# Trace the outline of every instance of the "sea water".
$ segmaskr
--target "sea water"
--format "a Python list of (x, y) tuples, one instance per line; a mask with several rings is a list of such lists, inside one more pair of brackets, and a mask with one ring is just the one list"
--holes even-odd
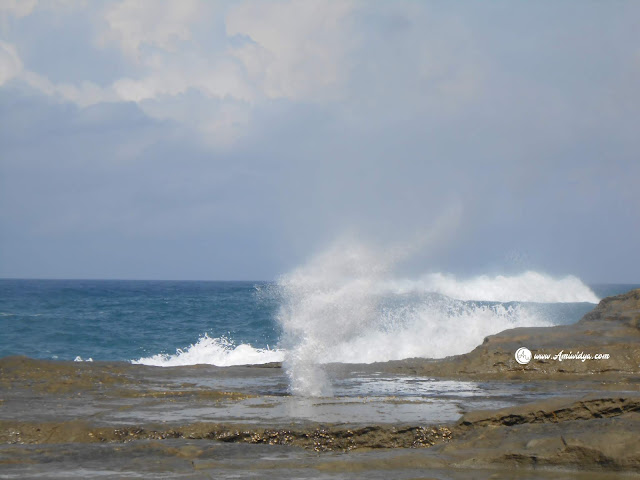
[[(82, 280), (13, 280), (1, 279), (0, 284), (0, 355), (26, 355), (30, 357), (66, 360), (83, 359), (129, 361), (162, 353), (175, 354), (179, 348), (188, 351), (202, 350), (201, 355), (191, 358), (191, 363), (235, 364), (264, 362), (268, 357), (269, 348), (277, 344), (279, 333), (274, 320), (277, 304), (271, 299), (257, 295), (257, 290), (266, 284), (258, 282), (205, 282)], [(252, 345), (245, 358), (234, 358), (233, 351), (241, 345)], [(264, 349), (266, 356), (256, 359), (252, 354), (260, 354), (257, 349)], [(191, 344), (200, 344), (194, 350)]]
[[(637, 285), (585, 285), (574, 277), (559, 280), (529, 271), (525, 276), (472, 279), (471, 283), (460, 281), (460, 300), (452, 289), (453, 277), (446, 277), (445, 287), (439, 288), (434, 275), (420, 280), (396, 280), (385, 285), (332, 283), (311, 285), (301, 281), (295, 285), (273, 282), (118, 281), (114, 280), (22, 280), (0, 279), (0, 356), (21, 355), (37, 358), (68, 360), (80, 359), (132, 361), (154, 365), (171, 365), (205, 363), (223, 366), (283, 361), (286, 341), (295, 348), (302, 341), (315, 342), (318, 355), (332, 355), (318, 360), (364, 363), (421, 356), (436, 358), (470, 350), (486, 336), (509, 327), (563, 324), (573, 323), (594, 307), (599, 298), (627, 291)], [(537, 278), (536, 291), (493, 293), (496, 284), (507, 285), (501, 291), (515, 289), (514, 284), (526, 283), (527, 276)]]
[(0, 280), (0, 357), (12, 355), (71, 361), (119, 361), (161, 367), (207, 364), (221, 367), (282, 362), (290, 393), (318, 397), (342, 396), (340, 382), (329, 376), (327, 364), (367, 364), (412, 358), (438, 358), (472, 351), (486, 336), (514, 327), (548, 326), (575, 323), (603, 297), (628, 291), (637, 285), (587, 285), (575, 276), (554, 277), (530, 270), (514, 276), (480, 276), (462, 279), (439, 272), (408, 279), (391, 274), (378, 255), (360, 247), (322, 254), (274, 282), (119, 281), (111, 280)]

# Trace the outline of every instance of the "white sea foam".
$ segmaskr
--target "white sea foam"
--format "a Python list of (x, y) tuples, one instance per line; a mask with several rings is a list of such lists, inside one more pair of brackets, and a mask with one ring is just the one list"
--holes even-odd
[(468, 352), (480, 344), (486, 336), (511, 328), (526, 326), (546, 326), (550, 325), (546, 320), (538, 316), (534, 311), (523, 305), (482, 305), (451, 301), (433, 302), (427, 301), (406, 307), (400, 307), (389, 310), (383, 309), (377, 318), (372, 319), (362, 333), (345, 341), (336, 341), (327, 348), (327, 356), (319, 362), (369, 363), (418, 357), (431, 358), (439, 358)]
[(76, 356), (74, 360), (74, 362), (93, 362), (93, 359), (90, 357), (86, 359), (84, 359), (80, 356)]
[(396, 252), (381, 253), (357, 244), (339, 244), (313, 259), (307, 264), (280, 278), (278, 282), (281, 305), (277, 318), (283, 332), (281, 344), (285, 350), (284, 366), (289, 377), (292, 393), (316, 396), (331, 394), (331, 385), (323, 367), (328, 362), (368, 363), (415, 357), (437, 358), (468, 352), (481, 343), (485, 337), (508, 328), (524, 326), (546, 326), (551, 323), (537, 313), (535, 305), (515, 303), (506, 305), (494, 302), (598, 302), (597, 296), (576, 277), (567, 277), (557, 280), (535, 271), (512, 277), (479, 277), (466, 281), (460, 281), (451, 276), (440, 274), (430, 275), (415, 281), (394, 279), (389, 272)]
[(491, 276), (483, 275), (464, 280), (458, 279), (452, 275), (437, 273), (427, 275), (417, 280), (402, 279), (387, 282), (386, 287), (397, 293), (422, 292), (436, 292), (456, 299), (467, 300), (506, 302), (571, 303), (579, 302), (598, 303), (599, 299), (591, 289), (575, 276), (568, 276), (557, 279), (545, 274), (533, 271), (528, 271), (521, 274), (512, 276)]
[(314, 258), (308, 263), (281, 277), (275, 285), (259, 291), (259, 295), (276, 294), (280, 304), (277, 319), (283, 333), (277, 349), (260, 349), (247, 344), (236, 345), (225, 337), (215, 338), (204, 335), (193, 345), (172, 355), (160, 354), (132, 361), (138, 364), (165, 366), (204, 364), (223, 366), (283, 362), (293, 393), (315, 396), (331, 394), (331, 384), (323, 365), (332, 362), (357, 363), (372, 363), (416, 357), (437, 358), (468, 352), (481, 343), (486, 336), (514, 327), (551, 325), (536, 303), (577, 302), (598, 302), (596, 295), (577, 278), (572, 276), (557, 279), (541, 273), (529, 271), (515, 276), (483, 276), (462, 280), (446, 274), (430, 274), (416, 280), (394, 278), (391, 268), (401, 255), (395, 250), (380, 252), (360, 244), (343, 242)]
[(248, 344), (235, 345), (232, 341), (224, 337), (212, 338), (205, 334), (194, 344), (183, 350), (179, 348), (174, 355), (160, 354), (131, 361), (135, 364), (139, 364), (165, 367), (204, 364), (220, 366), (226, 366), (260, 364), (283, 361), (284, 353), (281, 349), (255, 348)]
[(376, 318), (377, 298), (372, 293), (381, 279), (386, 267), (385, 262), (363, 246), (339, 244), (332, 249), (313, 259), (306, 265), (280, 278), (278, 284), (282, 298), (282, 303), (277, 318), (282, 328), (283, 334), (281, 341), (287, 351), (284, 363), (292, 391), (300, 394), (316, 396), (331, 394), (331, 385), (320, 364), (330, 360), (329, 355), (332, 348), (357, 339), (364, 333), (370, 332), (371, 321)]

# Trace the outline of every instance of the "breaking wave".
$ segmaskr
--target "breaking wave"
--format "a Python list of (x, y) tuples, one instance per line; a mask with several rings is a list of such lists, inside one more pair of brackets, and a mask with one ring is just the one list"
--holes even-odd
[(518, 302), (598, 302), (596, 295), (577, 278), (569, 276), (558, 280), (534, 271), (511, 277), (479, 277), (464, 281), (442, 274), (429, 275), (417, 280), (399, 280), (392, 277), (390, 270), (395, 252), (381, 253), (358, 244), (339, 244), (278, 280), (277, 287), (281, 306), (276, 318), (282, 330), (281, 345), (284, 349), (284, 365), (293, 393), (315, 396), (331, 395), (331, 383), (322, 365), (329, 362), (367, 363), (415, 357), (438, 358), (468, 352), (481, 343), (485, 337), (509, 328), (528, 326), (547, 326), (551, 324), (535, 303)]
[(284, 361), (284, 352), (278, 349), (262, 348), (255, 348), (248, 344), (235, 345), (232, 341), (224, 337), (212, 338), (205, 334), (194, 344), (185, 349), (177, 349), (176, 354), (157, 354), (150, 357), (144, 357), (137, 360), (132, 360), (132, 364), (138, 364), (167, 367), (206, 364), (220, 366), (253, 365)]
[(529, 271), (513, 276), (481, 276), (464, 280), (441, 273), (426, 275), (417, 279), (400, 279), (393, 276), (391, 268), (398, 259), (397, 251), (379, 252), (357, 243), (340, 243), (284, 276), (258, 293), (278, 302), (276, 318), (281, 334), (277, 348), (258, 348), (249, 344), (237, 344), (225, 337), (214, 338), (205, 334), (194, 344), (173, 354), (160, 354), (138, 359), (131, 363), (168, 367), (198, 364), (226, 366), (282, 362), (293, 393), (314, 396), (331, 394), (331, 382), (323, 366), (328, 363), (372, 363), (416, 357), (437, 358), (469, 352), (483, 341), (485, 337), (510, 328), (530, 326), (550, 326), (556, 319), (548, 315), (550, 303), (552, 311), (561, 311), (560, 303), (596, 303), (599, 298), (577, 277), (554, 278), (542, 273)]
[(532, 271), (528, 271), (519, 275), (511, 276), (490, 276), (484, 275), (465, 280), (458, 279), (452, 275), (438, 273), (427, 275), (417, 280), (396, 280), (388, 282), (387, 287), (398, 293), (405, 293), (418, 291), (439, 293), (455, 299), (502, 302), (571, 303), (583, 302), (596, 304), (600, 301), (593, 291), (578, 278), (574, 276), (568, 276), (559, 279), (555, 279), (548, 275)]

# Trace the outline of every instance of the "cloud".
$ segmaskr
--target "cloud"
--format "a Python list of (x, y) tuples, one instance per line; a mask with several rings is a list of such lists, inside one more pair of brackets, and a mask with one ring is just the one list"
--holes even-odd
[(198, 18), (198, 14), (202, 5), (196, 0), (182, 0), (178, 2), (169, 0), (125, 0), (109, 5), (104, 14), (104, 19), (108, 27), (106, 31), (102, 33), (100, 40), (105, 43), (111, 41), (117, 42), (121, 48), (131, 59), (143, 62), (149, 61), (141, 51), (146, 47), (156, 47), (160, 49), (175, 52), (180, 42), (191, 40), (191, 23)]
[[(242, 126), (248, 123), (250, 109), (247, 104), (256, 100), (256, 90), (248, 83), (242, 65), (226, 53), (226, 40), (217, 48), (212, 48), (213, 41), (207, 29), (199, 29), (204, 17), (213, 21), (222, 15), (223, 11), (213, 4), (194, 1), (181, 2), (157, 1), (138, 2), (124, 1), (108, 7), (102, 14), (108, 28), (99, 35), (99, 44), (104, 46), (115, 42), (125, 55), (137, 65), (135, 76), (127, 76), (117, 79), (109, 88), (108, 96), (120, 101), (134, 101), (150, 116), (157, 119), (170, 120), (200, 131), (206, 142), (212, 145), (229, 145), (242, 134)], [(195, 104), (193, 98), (199, 98)]]
[(68, 83), (54, 83), (44, 76), (26, 69), (14, 46), (0, 40), (0, 87), (12, 79), (19, 79), (32, 88), (46, 95), (58, 98), (65, 101), (70, 101), (82, 107), (104, 102), (122, 101), (110, 88), (104, 88), (91, 82), (81, 81), (76, 84)]
[(37, 0), (0, 0), (0, 13), (9, 14), (19, 18), (28, 16), (38, 9), (43, 9), (54, 10), (62, 8), (67, 9), (73, 9), (85, 6), (86, 4), (86, 0), (49, 0), (45, 1)]
[(254, 97), (252, 90), (247, 86), (240, 70), (236, 64), (220, 59), (195, 59), (191, 62), (186, 62), (178, 58), (168, 57), (149, 70), (148, 74), (141, 78), (123, 78), (118, 80), (113, 84), (113, 88), (121, 100), (139, 102), (162, 96), (175, 96), (183, 94), (190, 89), (198, 90), (207, 97), (215, 97), (221, 99), (228, 97), (238, 100), (251, 101)]
[[(348, 229), (385, 243), (414, 237), (455, 204), (460, 206), (460, 223), (438, 255), (423, 254), (412, 267), (421, 274), (426, 267), (481, 273), (484, 265), (499, 265), (506, 252), (560, 273), (587, 274), (600, 281), (599, 272), (622, 272), (620, 279), (631, 278), (638, 265), (616, 261), (616, 255), (632, 258), (640, 238), (637, 208), (638, 94), (640, 65), (633, 21), (639, 11), (633, 2), (612, 10), (595, 3), (584, 6), (579, 15), (567, 4), (448, 2), (219, 1), (215, 2), (89, 2), (63, 9), (57, 2), (3, 3), (0, 51), (0, 190), (5, 248), (14, 273), (35, 253), (57, 243), (68, 261), (110, 269), (91, 257), (97, 249), (87, 246), (81, 260), (72, 260), (81, 243), (108, 248), (106, 237), (126, 250), (121, 270), (130, 277), (146, 265), (164, 268), (144, 245), (156, 243), (173, 263), (157, 276), (207, 276), (201, 260), (215, 256), (220, 278), (231, 275), (246, 251), (246, 278), (273, 276)], [(31, 242), (34, 248), (19, 255), (10, 253)], [(616, 233), (616, 248), (611, 248), (611, 231)]]
[(240, 138), (246, 135), (247, 127), (251, 119), (252, 108), (248, 103), (228, 98), (224, 99), (208, 96), (194, 89), (188, 89), (183, 93), (171, 96), (161, 96), (157, 98), (140, 101), (139, 106), (146, 114), (155, 119), (172, 121), (176, 124), (194, 131), (200, 132), (201, 141), (213, 148), (230, 147)]
[(23, 17), (31, 14), (38, 3), (38, 0), (0, 0), (0, 12), (9, 13), (18, 17)]
[[(479, 76), (477, 65), (469, 61), (465, 46), (455, 42), (432, 41), (452, 29), (448, 22), (426, 34), (408, 18), (425, 13), (408, 3), (391, 7), (393, 22), (386, 21), (389, 11), (357, 1), (337, 2), (326, 0), (264, 2), (251, 0), (223, 5), (191, 0), (184, 2), (127, 0), (109, 4), (104, 8), (85, 8), (86, 20), (101, 26), (93, 38), (101, 49), (116, 47), (130, 62), (128, 72), (108, 84), (99, 84), (79, 77), (74, 81), (56, 82), (34, 69), (25, 69), (21, 77), (24, 82), (43, 93), (84, 107), (105, 102), (135, 102), (151, 117), (175, 122), (199, 131), (210, 145), (229, 145), (246, 134), (256, 108), (273, 100), (335, 103), (357, 122), (364, 118), (385, 118), (372, 113), (370, 105), (384, 105), (388, 116), (431, 108), (446, 112), (475, 94)], [(201, 104), (193, 115), (185, 113), (198, 95)], [(394, 73), (401, 58), (403, 68)]]
[(121, 100), (111, 89), (102, 87), (92, 82), (82, 81), (77, 84), (63, 83), (54, 83), (45, 77), (33, 72), (25, 71), (22, 75), (22, 79), (31, 87), (46, 95), (58, 98), (62, 100), (71, 102), (81, 107), (85, 107), (105, 102), (115, 102)]
[[(114, 45), (136, 66), (130, 68), (131, 74), (122, 76), (109, 83), (100, 84), (78, 77), (70, 81), (55, 81), (37, 70), (37, 63), (24, 68), (14, 46), (2, 42), (0, 54), (1, 82), (16, 79), (31, 88), (59, 101), (69, 101), (83, 108), (103, 103), (134, 102), (152, 118), (169, 121), (200, 132), (208, 144), (226, 146), (239, 138), (250, 117), (249, 103), (255, 101), (255, 89), (247, 83), (241, 63), (225, 53), (225, 45), (214, 51), (202, 46), (202, 35), (195, 40), (190, 22), (197, 22), (204, 13), (213, 11), (209, 4), (198, 2), (121, 2), (108, 5), (105, 9), (87, 8), (81, 12), (83, 21), (104, 26), (94, 33), (95, 46), (104, 50)], [(60, 9), (61, 16), (59, 22), (69, 21), (72, 17), (65, 17)], [(198, 103), (190, 100), (195, 96), (199, 97)], [(181, 51), (175, 51), (177, 45), (181, 45)], [(42, 8), (40, 3), (33, 8)]]
[(5, 42), (0, 41), (0, 86), (19, 75), (23, 68), (21, 60), (14, 46)]
[(347, 56), (357, 43), (357, 35), (351, 29), (348, 21), (349, 15), (358, 5), (351, 1), (336, 2), (328, 0), (311, 0), (302, 2), (295, 1), (263, 2), (256, 1), (244, 2), (230, 10), (226, 18), (226, 29), (229, 36), (241, 35), (252, 40), (242, 46), (231, 49), (230, 53), (242, 62), (252, 82), (269, 98), (286, 98), (317, 101), (339, 98), (343, 85), (349, 73)]

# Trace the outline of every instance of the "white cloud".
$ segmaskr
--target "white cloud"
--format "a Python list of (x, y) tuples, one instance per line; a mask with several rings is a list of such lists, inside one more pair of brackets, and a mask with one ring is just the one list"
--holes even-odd
[[(445, 26), (437, 26), (435, 33), (420, 28), (425, 21), (401, 23), (401, 34), (393, 36), (377, 23), (374, 15), (389, 15), (403, 19), (429, 15), (420, 5), (397, 3), (380, 14), (375, 8), (356, 0), (339, 1), (325, 0), (233, 1), (225, 11), (224, 4), (192, 0), (123, 0), (98, 7), (93, 4), (82, 13), (98, 28), (93, 39), (99, 47), (116, 46), (129, 61), (124, 74), (110, 85), (99, 85), (80, 77), (71, 82), (56, 83), (30, 65), (23, 68), (13, 48), (0, 52), (1, 82), (19, 75), (27, 84), (45, 94), (69, 101), (83, 107), (102, 102), (135, 102), (151, 117), (175, 122), (200, 131), (208, 141), (227, 144), (240, 137), (251, 119), (253, 108), (271, 98), (307, 102), (341, 102), (357, 121), (372, 115), (368, 105), (389, 110), (399, 105), (402, 111), (428, 108), (441, 110), (473, 95), (477, 76), (473, 64), (460, 57), (468, 46), (432, 41), (439, 36), (448, 39)], [(53, 0), (29, 8), (50, 8), (66, 4), (79, 5), (77, 0)], [(193, 97), (199, 99), (197, 116), (187, 114), (194, 109)], [(16, 9), (16, 3), (4, 2)], [(226, 31), (216, 31), (223, 24)]]
[(209, 62), (204, 58), (198, 58), (190, 62), (185, 62), (177, 56), (166, 56), (158, 65), (148, 69), (146, 75), (138, 79), (130, 78), (124, 78), (115, 82), (113, 86), (115, 91), (122, 100), (138, 102), (164, 95), (176, 96), (184, 93), (191, 89), (199, 90), (203, 95), (214, 98), (223, 98), (227, 97), (245, 101), (253, 101), (254, 93), (245, 80), (242, 72), (238, 65), (227, 60), (212, 58)]
[[(115, 43), (127, 57), (137, 65), (132, 74), (116, 80), (110, 87), (110, 92), (117, 100), (136, 102), (150, 117), (174, 121), (200, 131), (207, 144), (229, 145), (239, 137), (250, 118), (250, 104), (254, 102), (258, 93), (248, 82), (242, 64), (226, 52), (226, 43), (215, 48), (205, 39), (211, 26), (204, 18), (215, 22), (215, 13), (221, 15), (216, 4), (191, 0), (181, 2), (144, 0), (140, 1), (125, 0), (111, 6), (102, 13), (107, 29), (98, 35), (99, 44)], [(199, 98), (196, 105), (192, 99)]]
[(16, 76), (22, 71), (23, 66), (20, 58), (14, 46), (10, 44), (0, 41), (0, 86), (2, 85)]
[(18, 17), (23, 17), (28, 15), (32, 13), (38, 2), (38, 0), (0, 0), (0, 12), (13, 14)]
[(105, 11), (104, 18), (108, 26), (108, 30), (104, 32), (101, 38), (102, 42), (115, 41), (130, 58), (141, 60), (142, 56), (141, 50), (146, 46), (156, 47), (168, 51), (174, 51), (179, 43), (191, 39), (191, 33), (190, 24), (198, 18), (200, 4), (195, 0), (182, 0), (178, 1), (164, 0), (124, 0), (111, 6)]
[(49, 96), (55, 96), (74, 103), (82, 107), (102, 102), (119, 100), (110, 88), (103, 88), (91, 82), (82, 81), (77, 84), (61, 83), (53, 83), (46, 77), (25, 68), (14, 46), (0, 40), (0, 86), (15, 78), (19, 78), (31, 87)]
[(115, 82), (112, 87), (114, 95), (121, 100), (135, 102), (152, 118), (174, 121), (200, 132), (206, 143), (218, 146), (229, 146), (241, 136), (250, 119), (251, 106), (256, 98), (256, 93), (247, 82), (241, 67), (238, 63), (221, 57), (207, 58), (203, 56), (191, 55), (186, 61), (178, 55), (167, 54), (157, 59), (153, 67), (145, 69), (145, 76), (137, 78), (123, 78)]
[(242, 35), (249, 37), (254, 42), (231, 50), (230, 53), (243, 63), (252, 81), (267, 96), (273, 98), (283, 97), (306, 100), (336, 97), (347, 74), (346, 54), (353, 45), (354, 38), (345, 20), (356, 4), (350, 1), (339, 2), (327, 0), (309, 0), (305, 1), (268, 2), (256, 1), (244, 2), (230, 11), (226, 18), (227, 33), (231, 36)]
[(86, 0), (48, 0), (44, 2), (37, 0), (0, 0), (0, 13), (9, 14), (13, 15), (19, 18), (28, 16), (34, 12), (37, 8), (44, 8), (52, 10), (60, 8), (74, 8), (86, 6)]
[(119, 99), (110, 88), (104, 88), (91, 82), (83, 81), (77, 84), (61, 83), (53, 83), (46, 77), (30, 71), (23, 71), (21, 77), (28, 85), (46, 95), (57, 97), (76, 104), (81, 107), (85, 107), (99, 103), (118, 101)]
[(201, 133), (204, 143), (217, 147), (231, 147), (243, 135), (251, 117), (251, 108), (247, 103), (228, 100), (224, 101), (208, 98), (196, 93), (186, 95), (182, 98), (151, 100), (141, 102), (140, 106), (150, 117), (160, 119), (169, 119), (177, 122)]

